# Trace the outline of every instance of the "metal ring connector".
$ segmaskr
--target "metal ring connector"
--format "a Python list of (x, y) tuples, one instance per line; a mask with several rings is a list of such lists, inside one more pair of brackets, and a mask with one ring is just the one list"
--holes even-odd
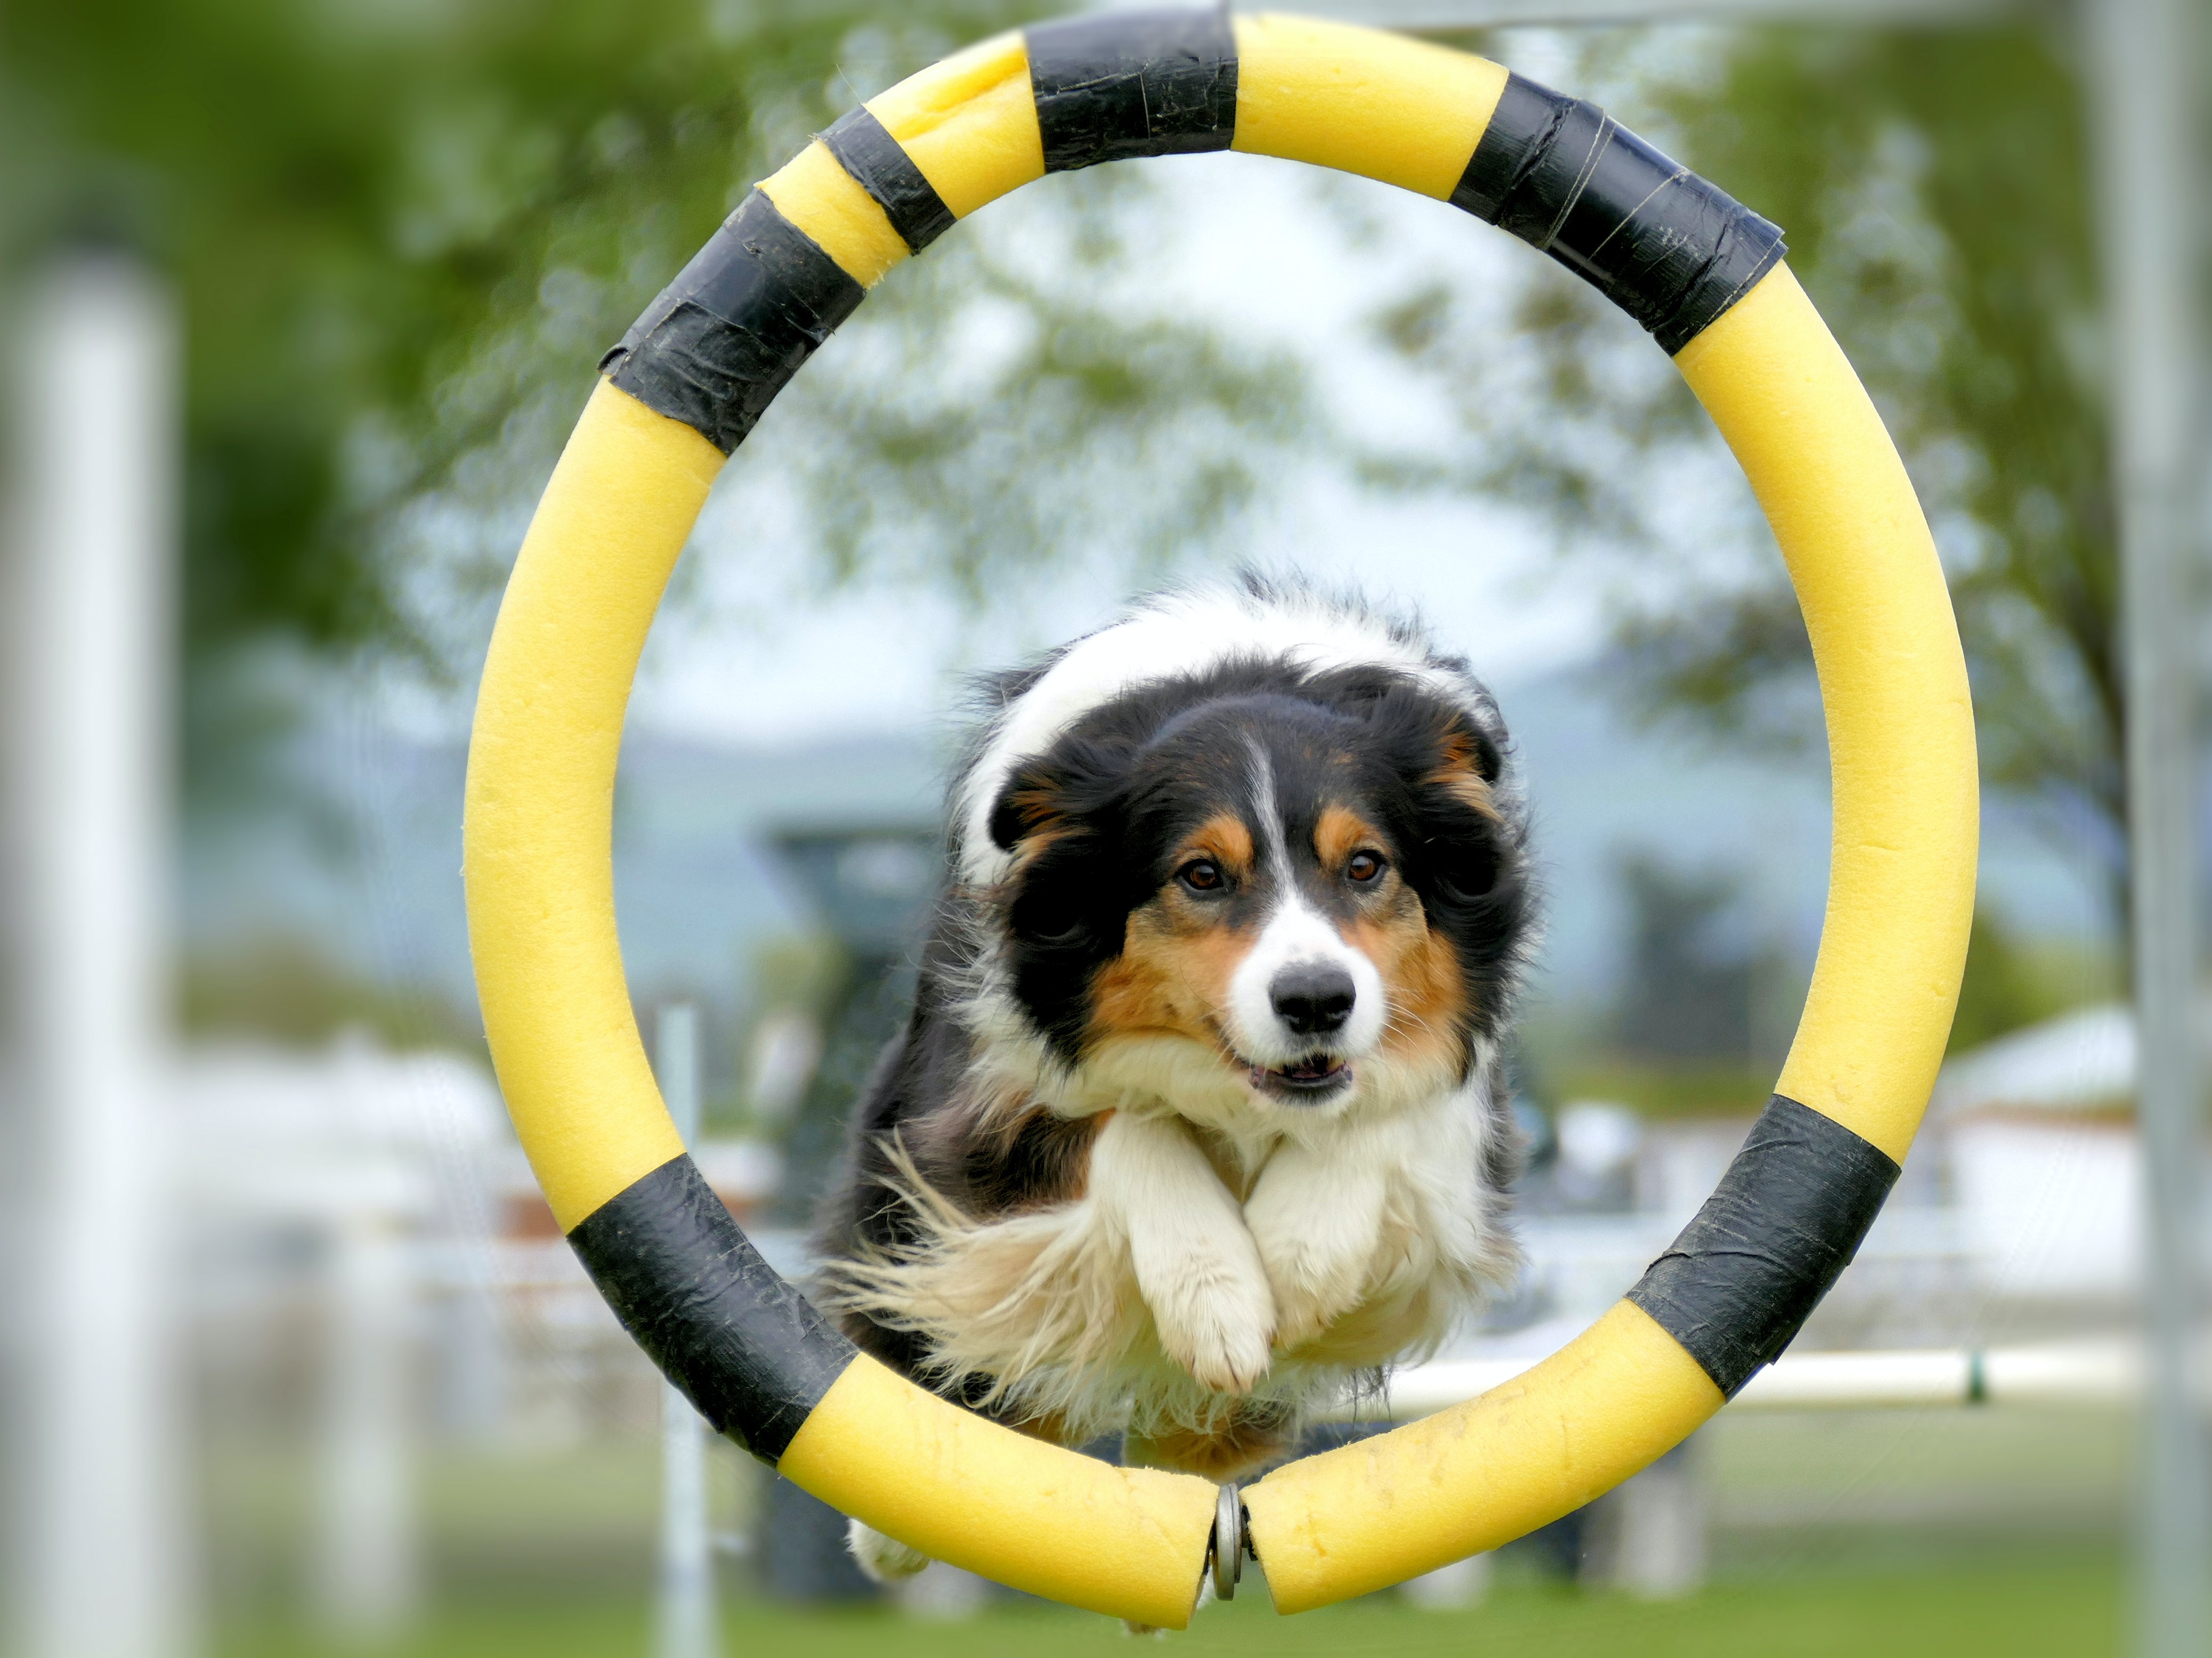
[(1236, 1484), (1224, 1484), (1219, 1491), (1210, 1554), (1210, 1567), (1216, 1600), (1222, 1601), (1232, 1600), (1240, 1577), (1243, 1559), (1248, 1552), (1244, 1510)]

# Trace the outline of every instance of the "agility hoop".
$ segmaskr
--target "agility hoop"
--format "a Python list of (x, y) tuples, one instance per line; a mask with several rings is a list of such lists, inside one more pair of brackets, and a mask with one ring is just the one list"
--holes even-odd
[[(952, 57), (856, 108), (757, 188), (611, 352), (530, 526), (501, 605), (478, 697), (467, 782), (465, 865), (472, 948), (486, 1033), (517, 1132), (559, 1224), (629, 1331), (711, 1423), (822, 1500), (927, 1554), (1038, 1594), (1165, 1628), (1187, 1625), (1208, 1561), (1231, 1582), (1246, 1528), (1280, 1611), (1301, 1612), (1395, 1583), (1522, 1535), (1612, 1488), (1683, 1440), (1787, 1344), (1863, 1238), (1912, 1140), (1947, 1041), (1969, 932), (1978, 835), (1977, 772), (1966, 673), (1942, 571), (1905, 471), (1866, 392), (1784, 261), (1781, 232), (1601, 115), (1482, 59), (1403, 37), (1310, 18), (1200, 12), (1099, 15), (992, 39)], [(1628, 311), (1667, 349), (1741, 462), (1780, 545), (1813, 642), (1833, 768), (1833, 840), (1826, 917), (1806, 1007), (1772, 1101), (1711, 1201), (1629, 1296), (1553, 1358), (1480, 1398), (1356, 1445), (1286, 1465), (1228, 1502), (1200, 1478), (1110, 1467), (975, 1417), (860, 1354), (763, 1261), (688, 1158), (657, 1091), (632, 1011), (616, 932), (611, 854), (613, 787), (625, 708), (650, 622), (716, 473), (775, 396), (878, 279), (961, 219), (1044, 173), (1127, 158), (1232, 149), (1332, 167), (1450, 203), (1548, 252)]]

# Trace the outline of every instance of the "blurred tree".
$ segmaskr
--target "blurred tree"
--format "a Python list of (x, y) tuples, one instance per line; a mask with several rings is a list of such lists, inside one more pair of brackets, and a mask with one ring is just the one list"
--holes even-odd
[(2010, 926), (1985, 908), (1976, 911), (1957, 1009), (1947, 1052), (1960, 1053), (2063, 1011), (2068, 999), (2033, 950)]
[(368, 980), (344, 966), (313, 938), (262, 933), (217, 951), (188, 953), (179, 975), (179, 1016), (182, 1029), (197, 1037), (252, 1035), (295, 1047), (319, 1047), (349, 1029), (369, 1033), (396, 1049), (441, 1047), (482, 1051), (482, 1038), (474, 1011), (449, 1005), (425, 985), (397, 987)]
[[(1962, 31), (1755, 30), (1730, 34), (1705, 78), (1621, 82), (1630, 123), (1785, 228), (1792, 265), (1844, 343), (1905, 454), (1943, 549), (1974, 683), (1985, 780), (2021, 799), (2073, 847), (2087, 841), (2120, 891), (2124, 841), (2115, 555), (2081, 90), (2056, 21)], [(1442, 285), (1403, 296), (1378, 316), (1381, 332), (1455, 398), (1464, 442), (1455, 452), (1399, 469), (1451, 486), (1505, 495), (1539, 509), (1576, 548), (1622, 556), (1616, 635), (1622, 696), (1644, 715), (1680, 714), (1730, 740), (1817, 750), (1821, 738), (1804, 629), (1767, 537), (1749, 513), (1747, 493), (1721, 482), (1727, 455), (1684, 386), (1636, 328), (1548, 262), (1533, 261), (1513, 310), (1522, 349), (1504, 350), (1468, 325), (1483, 301)], [(1590, 46), (1584, 68), (1598, 82), (1624, 61), (1620, 44)]]
[(1624, 1054), (1657, 1060), (1747, 1060), (1753, 1051), (1756, 978), (1774, 966), (1747, 934), (1741, 879), (1721, 871), (1697, 872), (1674, 868), (1647, 855), (1624, 858), (1618, 870), (1626, 903), (1629, 933), (1625, 981), (1615, 1010), (1614, 1044)]
[[(202, 786), (254, 727), (240, 664), (398, 650), (434, 665), (453, 654), (451, 569), (473, 556), (501, 569), (601, 351), (758, 178), (849, 105), (962, 42), (1023, 20), (1024, 0), (922, 0), (901, 7), (713, 0), (83, 0), (0, 14), (0, 224), (17, 266), (58, 238), (117, 226), (151, 246), (181, 287), (188, 332), (186, 658), (204, 723), (187, 752)], [(1302, 384), (1287, 362), (1241, 356), (1193, 322), (1115, 307), (1096, 280), (1074, 301), (977, 245), (972, 230), (892, 281), (832, 350), (848, 380), (824, 361), (776, 428), (806, 426), (796, 523), (847, 576), (896, 551), (908, 573), (978, 586), (992, 570), (1097, 544), (1142, 556), (1175, 536), (1202, 543), (1249, 486), (1249, 454), (1232, 441), (1191, 441), (1196, 423), (1278, 438), (1297, 428)], [(871, 362), (935, 348), (978, 307), (1012, 346), (963, 380), (941, 377), (929, 396), (871, 404), (853, 388)], [(1149, 511), (1121, 517), (1060, 510), (1101, 464), (1146, 467)], [(1079, 225), (1104, 222), (1117, 191), (1112, 182), (1054, 193)], [(1078, 255), (1110, 264), (1111, 235), (1073, 234)]]

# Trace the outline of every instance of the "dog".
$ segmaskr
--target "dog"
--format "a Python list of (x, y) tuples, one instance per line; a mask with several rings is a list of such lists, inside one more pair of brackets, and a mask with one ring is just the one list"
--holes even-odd
[[(1462, 660), (1439, 653), (1417, 624), (1310, 588), (1247, 578), (1241, 585), (1157, 594), (1101, 630), (982, 684), (977, 726), (950, 787), (946, 877), (921, 953), (913, 1013), (865, 1085), (817, 1241), (822, 1298), (860, 1349), (975, 1411), (1072, 1448), (1119, 1432), (1127, 1461), (1235, 1480), (1284, 1455), (1316, 1403), (1378, 1384), (1386, 1366), (1429, 1353), (1521, 1264), (1504, 1214), (1518, 1153), (1500, 1051), (1534, 936), (1526, 811), (1498, 704)], [(853, 1552), (879, 1580), (918, 1571), (924, 1557), (854, 1522)]]

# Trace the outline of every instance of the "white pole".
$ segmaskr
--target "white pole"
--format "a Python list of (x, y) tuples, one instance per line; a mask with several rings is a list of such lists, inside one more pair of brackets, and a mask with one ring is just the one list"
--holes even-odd
[[(711, 1658), (720, 1649), (706, 1481), (708, 1427), (679, 1390), (664, 1382), (662, 1392), (663, 1438), (663, 1497), (655, 1631), (655, 1658)], [(657, 1014), (655, 1063), (659, 1087), (685, 1146), (695, 1146), (700, 1129), (699, 1041), (696, 1008), (688, 1004), (665, 1005)]]
[(9, 657), (13, 1023), (25, 1102), (19, 1299), (25, 1408), (17, 1425), (13, 1616), (24, 1658), (172, 1658), (192, 1647), (179, 1503), (178, 1394), (165, 1327), (173, 1298), (159, 1269), (173, 1249), (159, 1145), (167, 983), (166, 936), (171, 723), (174, 712), (172, 587), (177, 532), (177, 327), (167, 292), (135, 264), (117, 255), (79, 255), (53, 268), (30, 295), (13, 435), (21, 522)]
[(2196, 1030), (2196, 625), (2202, 581), (2197, 204), (2206, 183), (2191, 106), (2197, 72), (2191, 0), (2093, 0), (2086, 13), (2095, 75), (2094, 127), (2106, 325), (2112, 361), (2113, 469), (2120, 539), (2133, 984), (2139, 1052), (2137, 1106), (2145, 1169), (2148, 1412), (2142, 1448), (2136, 1649), (2145, 1658), (2199, 1658), (2212, 1647), (2212, 1612), (2204, 1580), (2212, 1563), (2204, 1440), (2193, 1397), (2191, 1333), (2198, 1315), (2197, 1169), (2203, 1144)]
[(325, 1278), (328, 1329), (319, 1451), (317, 1521), (311, 1583), (314, 1608), (322, 1623), (343, 1641), (356, 1644), (389, 1643), (419, 1614), (422, 1589), (409, 1399), (412, 1287), (405, 1242), (392, 1217), (365, 1205), (335, 1219), (330, 1229)]

